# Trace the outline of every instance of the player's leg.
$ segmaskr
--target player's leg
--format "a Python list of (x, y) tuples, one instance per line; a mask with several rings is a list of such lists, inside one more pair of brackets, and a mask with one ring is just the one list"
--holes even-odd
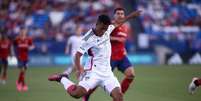
[(27, 61), (18, 61), (18, 65), (19, 71), (18, 79), (16, 83), (17, 89), (19, 91), (27, 91), (28, 89), (28, 88), (25, 82), (25, 75), (27, 67)]
[(23, 68), (19, 68), (19, 72), (17, 81), (16, 82), (16, 86), (17, 90), (21, 92), (22, 90), (22, 82), (24, 78), (24, 72)]
[(113, 101), (123, 101), (123, 95), (120, 88), (118, 87), (117, 87), (113, 89), (111, 93), (111, 97), (113, 98)]
[(193, 94), (198, 87), (201, 86), (201, 78), (194, 77), (189, 85), (188, 89), (189, 93)]
[(27, 61), (23, 61), (23, 69), (22, 69), (24, 76), (23, 74), (22, 85), (24, 90), (26, 91), (28, 88), (26, 83), (25, 80), (27, 67)]
[(112, 76), (105, 78), (103, 78), (104, 80), (102, 84), (101, 83), (102, 89), (103, 87), (105, 91), (110, 94), (110, 95), (113, 99), (113, 101), (123, 101), (123, 95), (121, 91), (120, 85), (117, 79), (113, 74)]
[(82, 101), (89, 101), (91, 95), (98, 87), (93, 88), (95, 89), (90, 89), (84, 97), (83, 95)]
[[(91, 95), (97, 88), (96, 86), (94, 89), (90, 89), (86, 95), (84, 97), (83, 95), (82, 101), (89, 101)], [(112, 64), (111, 68), (112, 66), (112, 70), (114, 70), (117, 64), (116, 63), (118, 62), (114, 61), (111, 61), (111, 66)], [(113, 67), (114, 67), (114, 68), (113, 69)]]
[(7, 59), (4, 59), (1, 61), (3, 62), (2, 65), (3, 72), (2, 70), (3, 73), (1, 78), (2, 80), (2, 82), (1, 80), (2, 84), (6, 84), (7, 75), (7, 71), (8, 63)]
[(54, 74), (48, 77), (49, 82), (50, 81), (55, 81), (60, 83), (63, 84), (64, 88), (70, 96), (74, 97), (75, 98), (79, 98), (88, 92), (81, 86), (78, 86), (73, 83), (73, 82), (68, 79), (68, 75), (64, 74)]
[(0, 84), (1, 82), (1, 73), (2, 75), (1, 71), (2, 73), (2, 67), (3, 69), (2, 65), (2, 61), (0, 57)]
[(83, 77), (83, 81), (82, 79), (79, 83), (79, 85), (75, 85), (72, 81), (71, 82), (65, 74), (53, 74), (55, 75), (51, 75), (48, 79), (51, 81), (56, 81), (61, 83), (61, 85), (62, 83), (64, 87), (68, 94), (72, 96), (74, 98), (78, 98), (82, 97), (87, 94), (87, 92), (90, 90), (88, 89), (93, 89), (96, 85), (97, 87), (97, 80), (94, 80), (96, 79), (90, 77), (90, 76)]
[(60, 83), (62, 83), (65, 89), (69, 94), (71, 96), (74, 98), (79, 98), (83, 96), (87, 93), (87, 91), (84, 87), (77, 85), (76, 85), (71, 81), (65, 77), (62, 77)]
[(125, 93), (128, 89), (132, 83), (135, 77), (135, 73), (134, 69), (132, 65), (128, 59), (126, 55), (119, 63), (118, 68), (122, 73), (124, 73), (125, 76), (121, 83), (121, 88), (123, 93)]

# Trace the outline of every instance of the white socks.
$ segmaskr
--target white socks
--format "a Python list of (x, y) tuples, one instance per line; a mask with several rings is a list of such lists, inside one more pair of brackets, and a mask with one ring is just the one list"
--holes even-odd
[(74, 83), (65, 77), (62, 77), (60, 82), (62, 83), (66, 91), (71, 85), (74, 85)]

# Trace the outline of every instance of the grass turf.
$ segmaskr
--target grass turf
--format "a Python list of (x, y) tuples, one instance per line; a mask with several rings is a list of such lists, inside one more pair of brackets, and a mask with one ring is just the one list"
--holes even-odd
[[(201, 65), (192, 65), (170, 66), (157, 66), (159, 65), (145, 66), (137, 65), (135, 69), (136, 73), (136, 78), (134, 83), (127, 92), (124, 97), (125, 101), (201, 101), (201, 88), (197, 90), (197, 92), (193, 95), (189, 95), (187, 92), (187, 87), (193, 76), (201, 77)], [(18, 74), (18, 70), (13, 68), (8, 70), (8, 80), (6, 85), (0, 85), (0, 101), (81, 101), (81, 99), (77, 100), (70, 97), (64, 90), (62, 85), (52, 82), (47, 81), (47, 78), (50, 74), (63, 71), (66, 68), (57, 68), (48, 67), (44, 68), (29, 68), (27, 72), (27, 76), (26, 81), (28, 82), (29, 90), (28, 92), (20, 93), (16, 91), (15, 84)], [(91, 101), (112, 101), (112, 99), (99, 87), (94, 93), (91, 97)], [(115, 71), (115, 73), (121, 82), (123, 76), (120, 72)]]

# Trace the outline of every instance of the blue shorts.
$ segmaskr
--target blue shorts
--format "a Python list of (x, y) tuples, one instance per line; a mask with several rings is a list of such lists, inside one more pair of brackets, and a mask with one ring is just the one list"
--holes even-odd
[(8, 65), (8, 63), (7, 59), (2, 59), (1, 57), (0, 62), (0, 64), (3, 65)]
[(128, 68), (132, 66), (132, 65), (127, 56), (125, 56), (120, 60), (111, 60), (111, 62), (112, 72), (115, 68), (119, 68), (117, 69), (123, 73), (124, 73), (124, 71)]
[(18, 68), (22, 68), (27, 69), (27, 65), (28, 61), (24, 61), (18, 60)]

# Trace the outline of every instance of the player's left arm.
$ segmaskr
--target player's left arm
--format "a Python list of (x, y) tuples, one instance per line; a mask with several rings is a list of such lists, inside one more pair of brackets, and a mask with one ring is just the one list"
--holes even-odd
[(110, 36), (110, 40), (112, 41), (125, 42), (126, 41), (126, 37), (120, 37)]
[(117, 27), (128, 21), (137, 17), (140, 16), (141, 12), (140, 10), (136, 10), (138, 11), (134, 11), (132, 12), (123, 19), (117, 22), (113, 22), (113, 24), (116, 28)]
[(70, 37), (67, 42), (66, 45), (65, 50), (65, 54), (70, 54), (71, 51), (70, 51), (72, 48), (72, 44), (71, 39), (72, 41), (71, 37)]
[(34, 43), (33, 45), (33, 41), (30, 37), (28, 44), (29, 44), (29, 50), (33, 50), (35, 47)]

